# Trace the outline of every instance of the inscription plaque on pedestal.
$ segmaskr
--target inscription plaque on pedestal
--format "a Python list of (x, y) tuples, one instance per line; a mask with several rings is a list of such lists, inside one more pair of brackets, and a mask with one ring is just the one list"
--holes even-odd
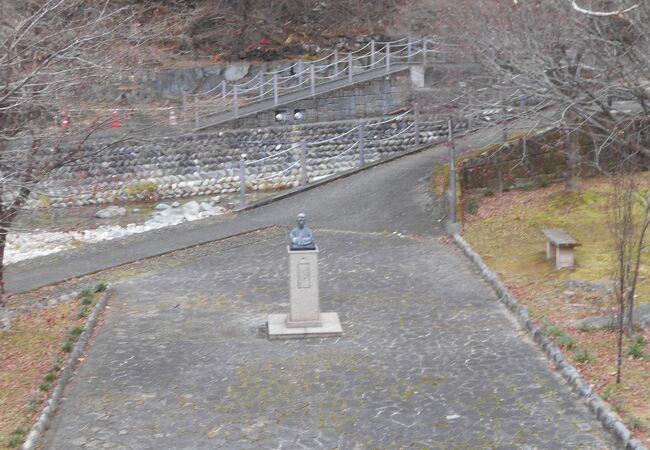
[(290, 305), (290, 313), (287, 318), (287, 327), (293, 328), (298, 327), (303, 327), (320, 326), (319, 286), (317, 265), (318, 263), (318, 250), (317, 246), (314, 250), (292, 250), (288, 246), (289, 261)]

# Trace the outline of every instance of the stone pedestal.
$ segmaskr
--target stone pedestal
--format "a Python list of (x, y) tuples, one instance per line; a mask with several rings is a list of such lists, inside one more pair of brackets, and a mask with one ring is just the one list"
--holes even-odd
[(319, 297), (318, 256), (318, 249), (312, 250), (297, 250), (293, 251), (287, 246), (289, 258), (289, 271), (290, 311), (285, 324), (290, 328), (311, 327), (321, 327)]
[(268, 333), (269, 339), (303, 338), (310, 337), (333, 337), (342, 335), (342, 330), (338, 316), (336, 312), (321, 313), (319, 301), (318, 250), (291, 250), (288, 246), (289, 264), (289, 278), (290, 310), (289, 314), (269, 314), (268, 319)]

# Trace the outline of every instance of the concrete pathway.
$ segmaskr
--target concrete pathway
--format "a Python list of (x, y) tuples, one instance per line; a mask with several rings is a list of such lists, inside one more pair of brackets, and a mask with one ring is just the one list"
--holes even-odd
[(520, 332), (479, 275), (454, 246), (440, 244), (435, 237), (411, 234), (402, 237), (385, 232), (314, 230), (321, 250), (320, 269), (322, 310), (339, 312), (344, 330), (343, 338), (268, 342), (261, 331), (267, 314), (288, 309), (286, 229), (274, 228), (209, 244), (150, 260), (114, 284), (110, 310), (94, 344), (66, 392), (66, 397), (45, 438), (46, 449), (103, 448), (138, 449), (389, 449), (409, 448), (590, 449), (614, 448), (613, 443), (584, 405), (554, 373), (541, 353)]
[[(109, 312), (88, 355), (66, 391), (66, 397), (45, 438), (46, 449), (99, 448), (150, 449), (279, 449), (518, 448), (536, 449), (581, 448), (593, 449), (616, 448), (611, 438), (517, 327), (477, 272), (455, 247), (438, 242), (440, 209), (428, 193), (432, 168), (443, 159), (447, 149), (437, 147), (206, 226), (187, 226), (159, 232), (112, 248), (108, 245), (63, 260), (55, 268), (34, 264), (30, 273), (56, 273), (60, 277), (92, 262), (94, 270), (141, 255), (192, 244), (274, 224), (284, 225), (216, 241), (144, 261), (132, 270), (112, 269), (113, 290)], [(338, 311), (344, 330), (343, 338), (269, 342), (264, 337), (265, 314), (288, 310), (286, 236), (297, 211), (306, 211), (321, 249), (320, 267), (322, 311)]]

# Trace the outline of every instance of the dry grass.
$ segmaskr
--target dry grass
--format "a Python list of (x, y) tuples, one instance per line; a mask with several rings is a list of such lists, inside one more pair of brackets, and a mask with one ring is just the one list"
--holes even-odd
[[(79, 298), (68, 303), (42, 308), (34, 308), (29, 312), (12, 316), (12, 328), (8, 331), (0, 331), (0, 399), (0, 449), (10, 448), (11, 432), (21, 428), (26, 436), (55, 384), (61, 366), (69, 355), (62, 350), (62, 345), (68, 338), (68, 333), (75, 327), (83, 327), (86, 318), (77, 318), (81, 303)], [(9, 301), (10, 309), (26, 304), (26, 296), (16, 296)]]
[[(616, 387), (614, 381), (616, 346), (615, 332), (606, 330), (590, 331), (576, 329), (576, 321), (583, 318), (614, 313), (616, 308), (612, 295), (602, 290), (567, 287), (567, 281), (572, 280), (604, 283), (611, 288), (613, 261), (610, 233), (607, 224), (607, 201), (610, 185), (603, 179), (594, 178), (584, 181), (581, 193), (567, 194), (560, 185), (529, 191), (514, 191), (483, 198), (478, 192), (464, 194), (474, 196), (479, 206), (475, 215), (465, 214), (464, 238), (475, 248), (485, 261), (506, 283), (520, 301), (528, 306), (532, 318), (541, 324), (560, 330), (576, 343), (570, 347), (565, 346), (564, 351), (588, 383), (592, 384), (646, 444), (650, 442), (650, 356), (650, 345), (646, 345), (646, 356), (642, 359), (627, 357), (623, 370), (623, 385)], [(539, 230), (543, 228), (563, 228), (583, 245), (576, 248), (576, 267), (571, 270), (556, 271), (550, 261), (545, 259), (545, 239)], [(637, 305), (650, 302), (650, 281), (642, 281), (638, 286)], [(641, 276), (650, 278), (650, 257), (641, 267)], [(643, 174), (639, 182), (650, 182), (649, 174)], [(646, 341), (650, 341), (650, 330), (644, 330)]]

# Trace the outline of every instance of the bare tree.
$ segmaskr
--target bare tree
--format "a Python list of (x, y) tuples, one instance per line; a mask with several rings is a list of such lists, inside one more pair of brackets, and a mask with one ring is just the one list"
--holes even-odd
[(132, 8), (113, 6), (114, 1), (88, 2), (81, 0), (24, 0), (0, 2), (0, 316), (6, 317), (5, 307), (3, 258), (7, 236), (17, 215), (42, 180), (54, 171), (83, 158), (93, 157), (84, 148), (85, 142), (104, 125), (100, 121), (77, 127), (74, 132), (64, 133), (52, 123), (58, 119), (60, 112), (74, 97), (95, 84), (101, 84), (124, 67), (123, 50), (138, 44), (139, 27)]

